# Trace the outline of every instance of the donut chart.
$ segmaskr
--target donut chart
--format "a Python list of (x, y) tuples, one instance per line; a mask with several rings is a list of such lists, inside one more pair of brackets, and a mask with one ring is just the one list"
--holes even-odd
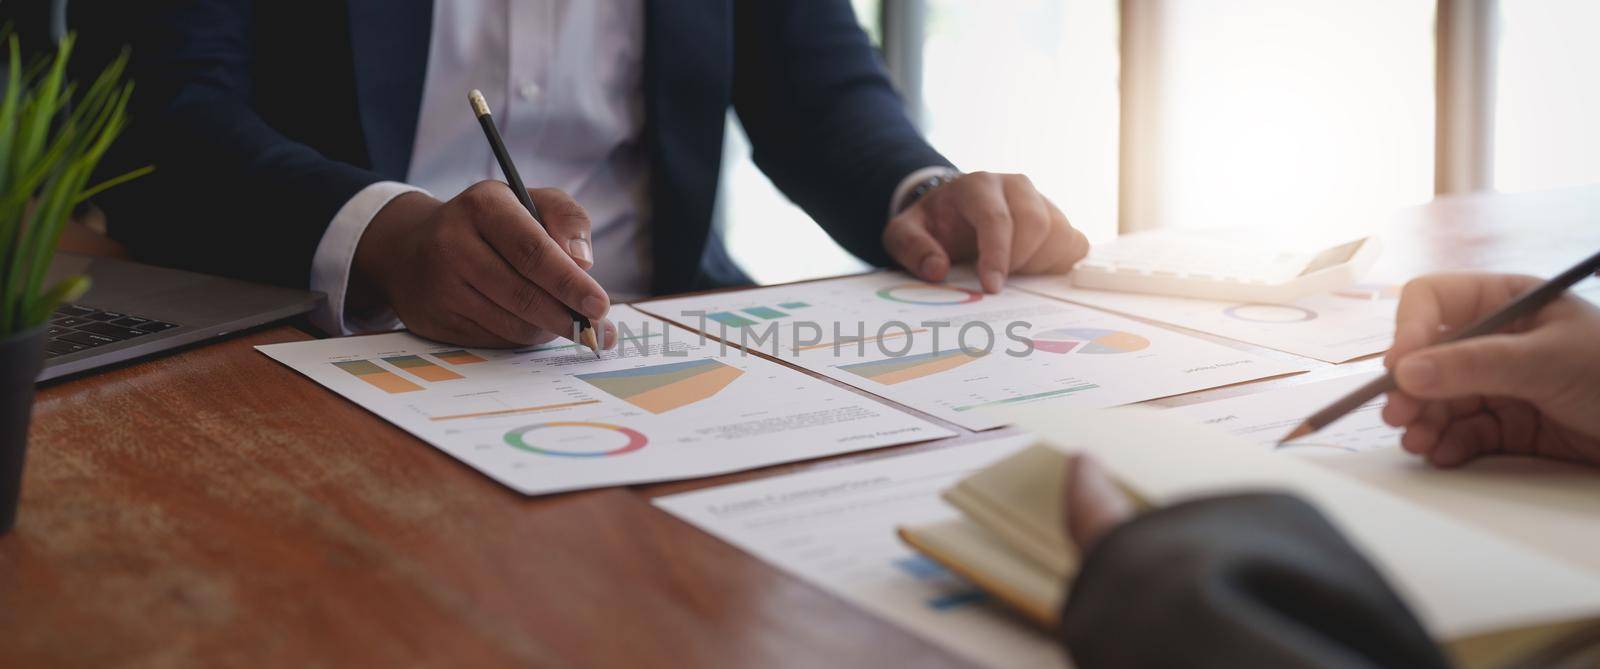
[(1317, 319), (1317, 313), (1309, 309), (1293, 305), (1258, 303), (1248, 303), (1232, 306), (1224, 310), (1224, 315), (1238, 320), (1256, 323), (1279, 324), (1303, 322)]
[(1135, 352), (1149, 347), (1150, 341), (1142, 336), (1129, 332), (1095, 328), (1060, 328), (1043, 331), (1029, 338), (1036, 350), (1057, 354), (1111, 355)]
[(930, 306), (957, 305), (976, 302), (982, 299), (981, 292), (949, 285), (922, 283), (906, 283), (880, 289), (876, 293), (878, 298), (899, 303)]
[(529, 425), (511, 430), (504, 435), (505, 443), (521, 450), (542, 455), (564, 457), (607, 457), (625, 454), (642, 448), (649, 442), (645, 435), (633, 429), (605, 423), (576, 421), (557, 421)]

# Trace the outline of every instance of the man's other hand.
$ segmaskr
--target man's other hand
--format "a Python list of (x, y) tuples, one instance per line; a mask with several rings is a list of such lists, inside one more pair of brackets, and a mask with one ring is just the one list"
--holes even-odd
[(395, 197), (371, 222), (356, 247), (350, 289), (352, 308), (390, 306), (413, 333), (436, 340), (467, 346), (508, 347), (541, 343), (557, 336), (573, 336), (568, 305), (590, 319), (601, 319), (610, 307), (607, 293), (584, 270), (592, 265), (589, 217), (569, 195), (555, 189), (529, 189), (529, 193), (548, 223), (548, 232), (523, 207), (505, 183), (484, 180), (444, 203), (418, 192)]
[(1428, 276), (1407, 283), (1399, 305), (1394, 343), (1384, 362), (1393, 370), (1399, 389), (1390, 393), (1382, 418), (1391, 425), (1405, 428), (1401, 446), (1438, 466), (1457, 466), (1481, 455), (1498, 453), (1532, 455), (1600, 465), (1600, 329), (1600, 309), (1571, 294), (1561, 296), (1532, 315), (1523, 318), (1501, 333), (1441, 344), (1442, 339), (1542, 283), (1538, 277), (1465, 273)]
[(949, 183), (935, 188), (889, 222), (883, 234), (883, 245), (894, 260), (919, 278), (929, 281), (943, 281), (952, 263), (976, 258), (976, 268), (984, 291), (998, 293), (1011, 273), (1036, 274), (1065, 272), (1087, 253), (1089, 245), (1084, 235), (1072, 227), (1065, 216), (1022, 175), (978, 172), (964, 175)]

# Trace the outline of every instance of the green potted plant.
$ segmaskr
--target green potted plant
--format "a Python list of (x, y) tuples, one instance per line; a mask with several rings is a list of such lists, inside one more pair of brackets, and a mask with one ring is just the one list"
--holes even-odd
[(91, 186), (90, 180), (102, 157), (128, 123), (127, 109), (133, 86), (122, 81), (127, 54), (108, 65), (86, 90), (66, 80), (65, 67), (72, 49), (72, 36), (62, 40), (54, 54), (24, 67), (17, 37), (4, 33), (5, 61), (0, 70), (4, 93), (0, 93), (0, 535), (13, 527), (20, 488), (34, 385), (42, 364), (46, 325), (58, 304), (79, 298), (88, 288), (88, 277), (75, 276), (48, 286), (43, 284), (62, 231), (75, 207), (99, 192), (149, 171), (146, 167)]

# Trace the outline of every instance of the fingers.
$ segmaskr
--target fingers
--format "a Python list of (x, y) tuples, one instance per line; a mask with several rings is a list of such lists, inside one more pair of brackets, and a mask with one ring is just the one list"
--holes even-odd
[(1386, 424), (1395, 427), (1402, 427), (1416, 420), (1420, 415), (1423, 405), (1422, 401), (1399, 391), (1392, 391), (1387, 394), (1387, 401), (1381, 413), (1382, 418)]
[[(571, 258), (520, 205), (508, 189), (496, 182), (481, 182), (459, 196), (478, 231), (494, 250), (520, 275), (563, 303), (590, 318), (602, 318), (609, 307), (609, 301), (603, 289), (585, 272)], [(519, 316), (530, 317), (527, 313), (518, 312)]]
[(1134, 515), (1133, 502), (1116, 485), (1092, 457), (1085, 455), (1075, 455), (1068, 458), (1065, 490), (1066, 520), (1068, 537), (1079, 549), (1080, 553), (1087, 552), (1094, 542), (1112, 528)]
[(593, 267), (594, 261), (591, 239), (591, 221), (585, 209), (566, 193), (556, 188), (528, 189), (528, 194), (538, 208), (544, 220), (544, 226), (551, 237), (578, 266), (586, 270)]
[(1083, 233), (1072, 227), (1065, 216), (1052, 204), (1046, 201), (1051, 220), (1049, 226), (1050, 234), (1037, 252), (1019, 271), (1030, 274), (1056, 274), (1068, 272), (1075, 263), (1086, 255), (1089, 249), (1089, 242)]
[(1446, 406), (1439, 402), (1430, 402), (1422, 405), (1417, 418), (1407, 425), (1401, 440), (1402, 448), (1409, 453), (1426, 456), (1433, 449), (1449, 419)]
[(1445, 399), (1476, 395), (1498, 395), (1536, 401), (1548, 388), (1544, 357), (1539, 355), (1532, 336), (1496, 334), (1426, 348), (1400, 358), (1394, 369), (1397, 384), (1402, 391), (1419, 399)]
[(597, 342), (602, 350), (610, 349), (616, 346), (619, 340), (617, 327), (608, 319), (601, 319), (593, 322), (596, 332)]
[(1025, 175), (977, 172), (963, 176), (951, 185), (935, 190), (905, 212), (891, 220), (883, 236), (886, 249), (897, 262), (924, 280), (943, 280), (952, 260), (969, 258), (976, 249), (976, 273), (985, 292), (998, 293), (1011, 273), (1063, 273), (1088, 252), (1088, 242), (1082, 233), (1072, 228), (1065, 216), (1037, 190)]
[(1026, 176), (1018, 174), (1001, 176), (1001, 182), (1006, 201), (1011, 213), (1013, 228), (1011, 246), (1009, 270), (1014, 273), (1026, 266), (1042, 248), (1051, 234), (1052, 217), (1045, 198), (1036, 190)]
[(1385, 359), (1386, 365), (1393, 366), (1406, 354), (1439, 341), (1445, 329), (1457, 329), (1498, 308), (1522, 292), (1538, 284), (1539, 278), (1518, 275), (1490, 275), (1471, 273), (1431, 275), (1407, 282), (1397, 309), (1395, 339)]
[(543, 289), (520, 274), (482, 240), (478, 239), (473, 243), (463, 244), (456, 250), (461, 259), (460, 270), (463, 280), (472, 291), (496, 311), (518, 321), (502, 323), (498, 314), (491, 317), (493, 326), (489, 328), (508, 340), (525, 345), (548, 339), (549, 333), (566, 337), (571, 336), (572, 320), (566, 306)]
[[(436, 341), (447, 342), (458, 345), (486, 348), (510, 348), (520, 345), (486, 329), (475, 320), (461, 311), (453, 308), (449, 309), (431, 310), (424, 315), (405, 319), (406, 325), (413, 333)], [(459, 298), (459, 293), (451, 290), (451, 296)]]
[[(1013, 238), (1013, 218), (1002, 188), (992, 187), (966, 188), (955, 205), (957, 211), (975, 232), (978, 255), (976, 267), (984, 292), (997, 293), (1001, 291), (1011, 266), (1011, 254)], [(986, 181), (1000, 179), (998, 175), (975, 173), (964, 178)]]
[(500, 340), (515, 346), (524, 346), (540, 344), (554, 339), (557, 334), (570, 333), (570, 323), (560, 328), (542, 328), (531, 324), (518, 315), (496, 304), (473, 287), (463, 285), (451, 301), (458, 313), (482, 330)]
[(1437, 443), (1428, 455), (1428, 462), (1439, 467), (1454, 467), (1459, 466), (1481, 455), (1499, 450), (1501, 430), (1498, 419), (1492, 413), (1481, 412), (1453, 421), (1442, 430)]
[(936, 282), (943, 280), (950, 266), (950, 257), (926, 227), (927, 217), (922, 207), (912, 207), (891, 220), (885, 229), (883, 240), (886, 250), (895, 261), (922, 280)]

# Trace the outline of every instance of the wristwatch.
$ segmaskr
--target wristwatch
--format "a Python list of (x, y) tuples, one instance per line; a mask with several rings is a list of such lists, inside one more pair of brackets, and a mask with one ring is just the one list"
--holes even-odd
[(928, 193), (941, 186), (954, 181), (962, 176), (962, 173), (953, 171), (934, 175), (920, 181), (909, 190), (893, 215), (901, 214), (912, 206)]

